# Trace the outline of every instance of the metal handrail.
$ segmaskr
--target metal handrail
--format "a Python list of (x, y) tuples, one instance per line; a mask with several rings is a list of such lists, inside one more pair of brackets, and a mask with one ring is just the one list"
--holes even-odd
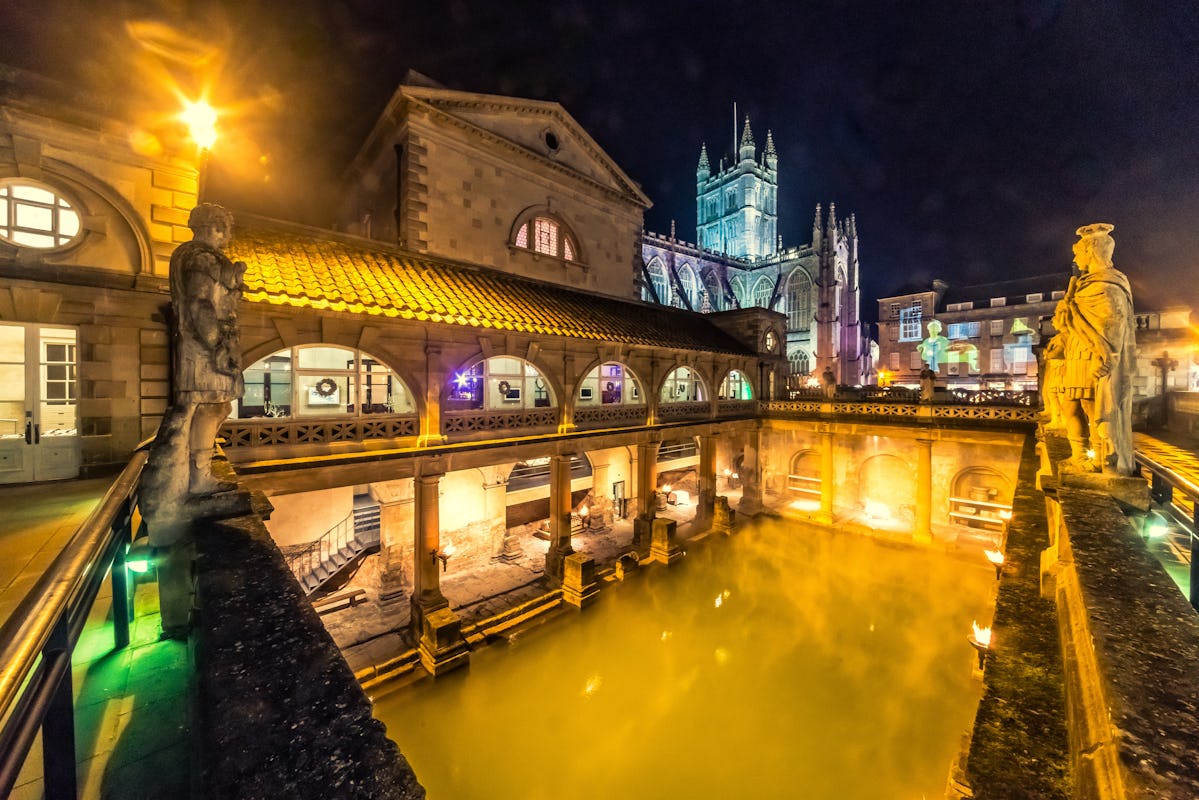
[(303, 578), (313, 573), (321, 566), (331, 559), (332, 554), (346, 547), (350, 539), (354, 539), (353, 514), (352, 512), (347, 517), (334, 525), (317, 539), (310, 542), (302, 549), (287, 557), (286, 562), (297, 579), (302, 582)]
[[(75, 764), (73, 719), (70, 715), (70, 659), (109, 566), (115, 561), (122, 567), (119, 578), (114, 569), (113, 590), (116, 648), (128, 644), (128, 600), (124, 577), (124, 544), (133, 537), (131, 526), (138, 483), (149, 452), (137, 451), (100, 502), (0, 628), (0, 771), (0, 797), (9, 795), (40, 725), (47, 731), (44, 740), (47, 797), (75, 795)], [(70, 742), (69, 756), (48, 739), (52, 729)], [(66, 723), (49, 712), (62, 702), (65, 684)]]

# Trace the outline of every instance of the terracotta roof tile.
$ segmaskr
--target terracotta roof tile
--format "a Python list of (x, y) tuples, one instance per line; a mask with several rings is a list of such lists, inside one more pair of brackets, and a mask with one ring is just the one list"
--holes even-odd
[(747, 348), (698, 314), (578, 291), (491, 270), (392, 249), (383, 244), (274, 223), (256, 221), (238, 228), (236, 238), (228, 248), (230, 257), (247, 262), (245, 298), (249, 301), (383, 316), (620, 343), (747, 355)]

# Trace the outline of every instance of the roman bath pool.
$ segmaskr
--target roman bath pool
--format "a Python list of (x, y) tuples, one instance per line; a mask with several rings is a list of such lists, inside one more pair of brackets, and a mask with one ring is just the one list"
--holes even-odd
[(796, 523), (765, 522), (726, 539), (714, 537), (691, 546), (687, 557), (673, 568), (649, 567), (605, 589), (595, 607), (566, 615), (472, 654), (470, 669), (413, 684), (376, 699), (376, 710), (434, 800), (478, 798), (783, 798), (942, 798), (950, 766), (972, 721), (982, 684), (970, 676), (977, 657), (966, 641), (974, 619), (989, 625), (993, 609), (995, 573), (983, 560), (898, 546), (860, 536), (810, 529)]

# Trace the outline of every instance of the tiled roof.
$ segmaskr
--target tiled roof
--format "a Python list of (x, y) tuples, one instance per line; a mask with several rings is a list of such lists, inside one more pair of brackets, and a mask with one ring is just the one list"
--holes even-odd
[(950, 303), (968, 301), (985, 301), (995, 297), (1019, 298), (1021, 301), (1028, 294), (1042, 293), (1045, 300), (1049, 300), (1052, 291), (1064, 291), (1067, 287), (1070, 275), (1068, 269), (1056, 274), (1010, 279), (1005, 281), (957, 287), (950, 285), (943, 298), (943, 303)]
[(226, 251), (232, 259), (246, 262), (246, 301), (385, 317), (635, 345), (746, 355), (753, 352), (698, 314), (578, 291), (485, 268), (447, 261), (333, 233), (269, 222), (239, 220), (236, 236)]

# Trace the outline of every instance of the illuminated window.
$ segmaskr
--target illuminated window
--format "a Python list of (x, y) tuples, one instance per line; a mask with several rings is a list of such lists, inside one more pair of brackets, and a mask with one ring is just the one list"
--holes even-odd
[[(670, 285), (665, 268), (661, 260), (655, 257), (647, 266), (647, 270), (652, 288), (658, 302), (665, 305), (671, 305), (671, 296)], [(645, 299), (652, 302), (654, 298), (647, 293)]]
[(577, 261), (578, 249), (575, 240), (566, 227), (559, 221), (548, 216), (535, 216), (517, 225), (513, 241), (513, 246), (570, 261)]
[(47, 188), (30, 183), (11, 181), (0, 183), (0, 238), (16, 245), (42, 249), (52, 249), (68, 244), (77, 237), (81, 229), (80, 217), (77, 211), (64, 199)]
[(243, 372), (245, 391), (234, 412), (237, 418), (266, 417), (349, 416), (376, 414), (412, 414), (417, 412), (412, 396), (404, 382), (379, 360), (362, 351), (327, 345), (316, 345), (283, 349), (257, 361)]
[(921, 339), (922, 308), (917, 304), (915, 304), (911, 307), (900, 311), (900, 324), (899, 341), (917, 341)]
[(799, 269), (795, 269), (788, 278), (786, 293), (786, 311), (788, 319), (788, 330), (804, 330), (810, 328), (813, 316), (812, 307), (812, 289), (811, 282), (806, 273)]
[(749, 400), (753, 399), (752, 387), (747, 378), (739, 370), (731, 370), (722, 382), (718, 395), (718, 399), (742, 400)]
[(661, 401), (665, 403), (703, 401), (707, 399), (705, 390), (702, 380), (695, 371), (687, 367), (678, 367), (669, 374), (663, 384), (660, 396)]
[(479, 409), (493, 411), (511, 411), (529, 408), (546, 408), (555, 406), (554, 397), (546, 379), (535, 366), (519, 358), (504, 356), (497, 356), (475, 363), (452, 375), (449, 384), (448, 410), (460, 410)]
[(753, 305), (764, 308), (768, 307), (773, 296), (774, 286), (772, 282), (767, 278), (763, 276), (754, 284), (753, 299)]
[(576, 403), (577, 407), (604, 405), (642, 405), (645, 401), (641, 391), (641, 385), (628, 368), (617, 362), (606, 362), (590, 371), (580, 383)]
[(980, 324), (977, 320), (972, 322), (950, 323), (948, 326), (947, 338), (954, 339), (977, 338), (980, 333)]
[[(685, 296), (690, 307), (694, 310), (698, 309), (699, 305), (699, 298), (697, 288), (697, 280), (693, 269), (687, 264), (683, 264), (678, 270), (677, 274)], [(681, 307), (684, 305), (681, 301), (675, 304)]]

